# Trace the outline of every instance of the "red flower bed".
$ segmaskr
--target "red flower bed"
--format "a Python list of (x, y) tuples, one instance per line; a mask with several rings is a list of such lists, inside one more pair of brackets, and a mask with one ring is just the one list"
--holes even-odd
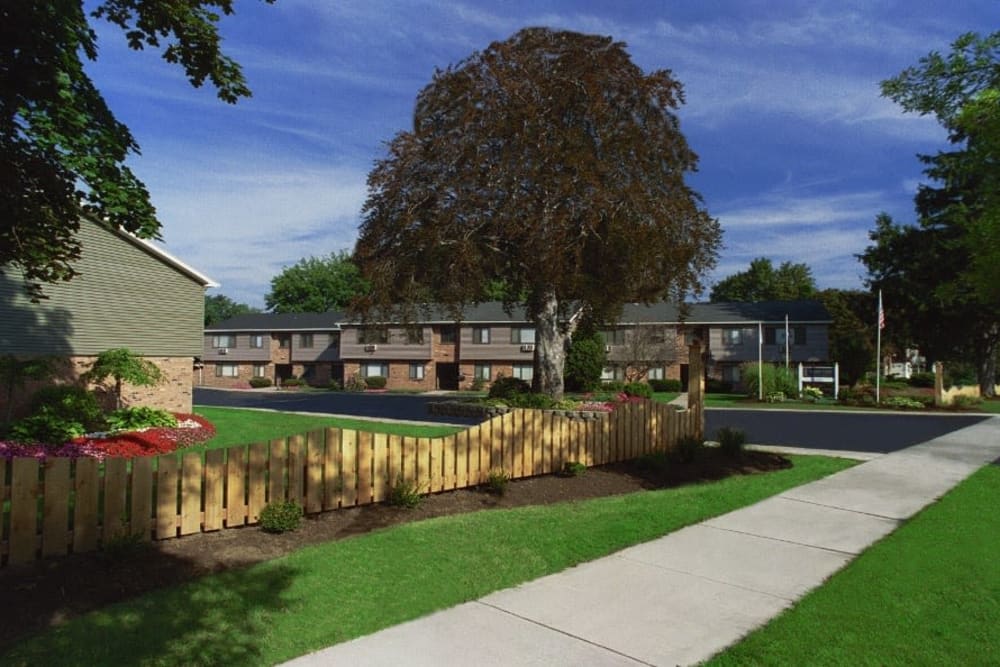
[(215, 427), (209, 422), (199, 415), (175, 413), (179, 426), (175, 428), (152, 428), (141, 431), (115, 434), (99, 439), (88, 439), (88, 444), (104, 453), (104, 457), (115, 457), (130, 458), (138, 456), (154, 456), (171, 452), (179, 448), (183, 448), (209, 440), (215, 435)]

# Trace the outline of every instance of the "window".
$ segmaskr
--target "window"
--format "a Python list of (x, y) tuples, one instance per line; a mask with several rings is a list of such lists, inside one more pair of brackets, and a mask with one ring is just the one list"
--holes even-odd
[(606, 345), (623, 345), (625, 342), (625, 329), (610, 329), (600, 331)]
[[(764, 334), (765, 344), (785, 346), (785, 328), (783, 327), (765, 327)], [(806, 344), (806, 326), (795, 326), (788, 329), (792, 337), (790, 343), (797, 346)]]
[(418, 345), (424, 343), (424, 332), (423, 327), (415, 326), (406, 328), (406, 344), (411, 345)]
[(409, 363), (409, 379), (412, 380), (422, 381), (425, 377), (425, 368), (423, 364), (417, 363)]
[(533, 379), (533, 372), (534, 368), (533, 364), (513, 364), (512, 375), (513, 377), (530, 383)]
[(474, 379), (486, 381), (490, 381), (492, 376), (491, 364), (487, 363), (478, 363), (474, 365)]
[(473, 344), (490, 344), (490, 329), (487, 327), (473, 327)]
[(225, 335), (216, 335), (212, 337), (212, 347), (217, 349), (224, 348), (236, 348), (236, 336), (231, 334)]
[(362, 344), (384, 344), (388, 342), (388, 329), (383, 327), (366, 327), (358, 331), (358, 341)]
[(215, 365), (215, 377), (238, 377), (239, 373), (239, 368), (238, 364), (226, 363), (223, 363)]
[(388, 363), (378, 362), (368, 362), (360, 365), (360, 372), (362, 377), (372, 377), (376, 376), (385, 377), (389, 377), (389, 367)]
[(647, 372), (647, 380), (664, 380), (664, 370), (661, 366), (656, 368), (650, 368)]
[(741, 371), (739, 366), (735, 365), (726, 365), (721, 367), (722, 379), (724, 381), (735, 385), (741, 382)]
[(253, 368), (253, 377), (263, 378), (266, 374), (267, 364), (265, 363), (254, 363)]
[(535, 344), (535, 328), (513, 328), (511, 331), (511, 342), (514, 344)]
[(279, 343), (279, 348), (284, 349), (288, 349), (290, 344), (290, 336), (286, 335), (282, 335), (278, 337)]
[(259, 334), (253, 334), (249, 336), (249, 343), (251, 348), (259, 349), (264, 347), (264, 336)]
[(456, 326), (442, 326), (440, 329), (440, 340), (441, 344), (456, 344)]
[(299, 348), (305, 349), (312, 348), (314, 343), (314, 337), (312, 333), (304, 333), (299, 335)]
[(620, 367), (605, 367), (602, 372), (601, 380), (605, 382), (623, 380), (624, 378), (624, 369)]
[(731, 345), (742, 345), (742, 329), (733, 328), (722, 329), (723, 340), (724, 344)]

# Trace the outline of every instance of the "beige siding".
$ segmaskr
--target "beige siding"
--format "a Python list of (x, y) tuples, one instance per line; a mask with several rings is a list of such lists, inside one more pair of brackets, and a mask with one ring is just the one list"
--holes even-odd
[(341, 333), (341, 341), (340, 356), (344, 359), (381, 361), (396, 360), (428, 360), (432, 358), (433, 331), (431, 325), (424, 325), (423, 330), (423, 344), (408, 344), (405, 328), (390, 328), (387, 343), (377, 343), (374, 350), (366, 350), (367, 345), (359, 341), (360, 328), (346, 328)]
[[(460, 341), (459, 345), (461, 361), (501, 361), (530, 363), (534, 357), (533, 347), (522, 350), (521, 344), (511, 342), (512, 328), (531, 328), (530, 324), (513, 326), (495, 325), (462, 325), (460, 332)], [(488, 344), (473, 342), (473, 330), (479, 328), (490, 328), (490, 340)]]
[[(263, 348), (254, 348), (249, 345), (252, 334), (246, 333), (207, 332), (204, 336), (204, 346), (202, 356), (203, 361), (217, 360), (222, 362), (231, 361), (269, 361), (271, 356), (270, 344), (272, 336), (267, 331), (256, 335), (263, 336)], [(216, 348), (213, 344), (213, 339), (220, 335), (230, 335), (235, 337), (235, 345), (224, 348)], [(226, 349), (225, 354), (220, 350)]]
[(80, 231), (82, 256), (74, 266), (80, 275), (68, 282), (44, 286), (46, 298), (41, 304), (31, 304), (24, 294), (19, 273), (11, 269), (0, 277), (0, 351), (17, 354), (59, 354), (92, 355), (111, 348), (125, 347), (145, 356), (196, 356), (202, 353), (204, 286), (136, 245), (90, 222), (83, 222)]

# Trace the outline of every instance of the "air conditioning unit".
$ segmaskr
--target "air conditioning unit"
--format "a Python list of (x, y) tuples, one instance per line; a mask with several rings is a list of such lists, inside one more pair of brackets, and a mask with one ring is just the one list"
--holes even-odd
[(219, 348), (218, 350), (218, 354), (223, 355), (227, 355), (229, 351), (228, 348)]
[(521, 352), (533, 352), (535, 348), (534, 344), (527, 343), (529, 344), (522, 344), (520, 347)]
[(612, 346), (610, 345), (605, 345), (604, 351), (606, 352), (604, 353), (610, 353), (612, 350)]
[(364, 346), (364, 351), (367, 352), (373, 352), (377, 351), (377, 345), (375, 344), (368, 344)]

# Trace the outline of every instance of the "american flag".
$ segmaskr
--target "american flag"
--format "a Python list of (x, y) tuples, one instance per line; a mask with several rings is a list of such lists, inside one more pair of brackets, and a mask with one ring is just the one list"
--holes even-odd
[(877, 314), (878, 318), (878, 327), (880, 330), (885, 328), (885, 316), (883, 308), (882, 299), (881, 289), (879, 293), (878, 310)]

